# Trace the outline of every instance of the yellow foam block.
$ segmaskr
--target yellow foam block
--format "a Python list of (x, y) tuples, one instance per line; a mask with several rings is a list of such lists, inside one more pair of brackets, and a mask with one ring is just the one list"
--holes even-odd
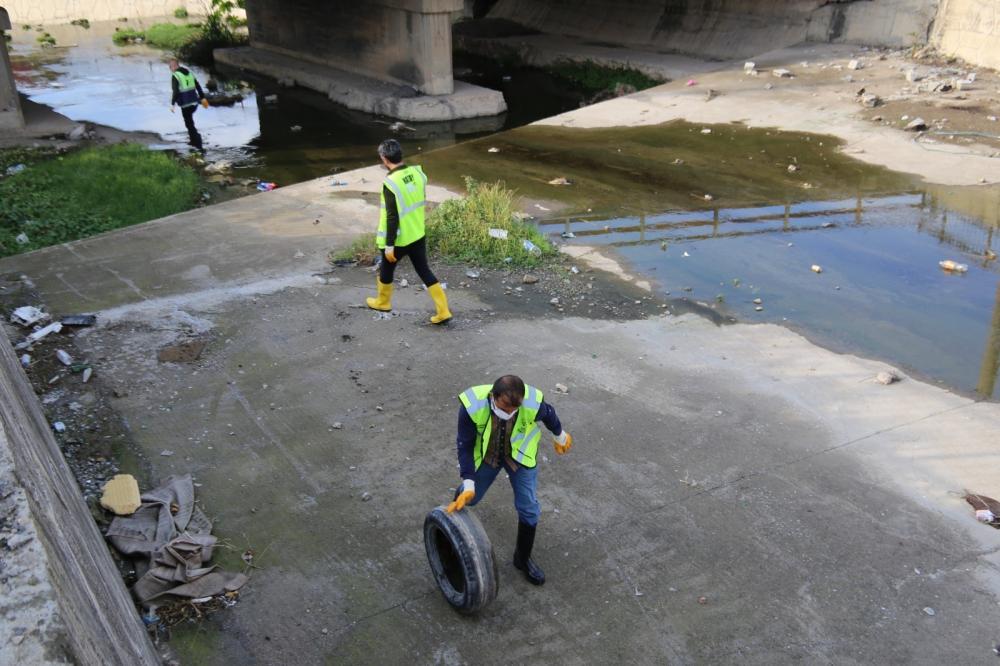
[(118, 474), (105, 484), (100, 502), (102, 506), (118, 515), (131, 515), (141, 506), (140, 493), (137, 481), (131, 474)]

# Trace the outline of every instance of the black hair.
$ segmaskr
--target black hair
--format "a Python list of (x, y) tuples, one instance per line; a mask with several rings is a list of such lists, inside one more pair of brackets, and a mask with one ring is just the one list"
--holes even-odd
[(514, 375), (504, 375), (495, 381), (491, 390), (491, 393), (494, 398), (504, 397), (512, 405), (519, 407), (523, 400), (525, 392), (525, 385), (521, 378)]
[(399, 142), (395, 139), (386, 139), (378, 146), (378, 154), (393, 164), (400, 164), (403, 160), (403, 151)]

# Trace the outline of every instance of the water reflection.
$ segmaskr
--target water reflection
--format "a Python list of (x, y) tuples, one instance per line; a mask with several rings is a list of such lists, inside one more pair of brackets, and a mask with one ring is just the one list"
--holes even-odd
[[(709, 303), (746, 321), (769, 321), (789, 324), (837, 351), (859, 351), (962, 390), (996, 398), (1000, 342), (1000, 268), (991, 253), (997, 221), (985, 221), (942, 205), (949, 193), (933, 190), (878, 198), (864, 197), (822, 202), (786, 202), (764, 206), (656, 213), (619, 218), (577, 217), (542, 221), (541, 226), (553, 233), (573, 232), (572, 243), (609, 246), (674, 297), (680, 296)], [(970, 265), (966, 274), (948, 274), (937, 266), (945, 258)], [(809, 270), (813, 264), (823, 267), (819, 275)]]

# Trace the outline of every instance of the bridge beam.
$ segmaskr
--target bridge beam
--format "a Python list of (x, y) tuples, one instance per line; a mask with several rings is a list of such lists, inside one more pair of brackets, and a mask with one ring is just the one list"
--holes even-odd
[(448, 95), (453, 93), (451, 24), (453, 15), (463, 11), (463, 0), (369, 0), (365, 2), (346, 2), (342, 0), (247, 0), (246, 9), (252, 46), (392, 83), (407, 85), (426, 95)]

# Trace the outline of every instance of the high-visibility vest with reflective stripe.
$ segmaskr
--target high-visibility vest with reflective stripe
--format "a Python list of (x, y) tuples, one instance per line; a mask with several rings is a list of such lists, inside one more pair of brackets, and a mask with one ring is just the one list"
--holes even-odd
[[(393, 246), (403, 247), (419, 240), (425, 235), (425, 198), (427, 179), (420, 166), (409, 166), (390, 173), (383, 183), (394, 195), (399, 216), (399, 226)], [(381, 200), (380, 221), (377, 234), (377, 247), (381, 249), (386, 247), (387, 225), (387, 212), (383, 188), (380, 194)]]
[[(510, 441), (511, 445), (511, 456), (515, 462), (529, 468), (535, 467), (538, 445), (541, 439), (541, 431), (536, 420), (543, 398), (542, 392), (534, 387), (526, 385), (524, 398), (518, 410)], [(477, 470), (485, 458), (490, 439), (492, 424), (492, 412), (488, 397), (492, 388), (489, 384), (471, 387), (460, 394), (459, 398), (477, 429), (477, 438), (474, 450), (475, 466)]]
[(199, 104), (199, 99), (196, 90), (196, 80), (194, 75), (189, 72), (186, 74), (178, 70), (173, 72), (173, 76), (176, 80), (178, 84), (179, 104), (182, 108)]

